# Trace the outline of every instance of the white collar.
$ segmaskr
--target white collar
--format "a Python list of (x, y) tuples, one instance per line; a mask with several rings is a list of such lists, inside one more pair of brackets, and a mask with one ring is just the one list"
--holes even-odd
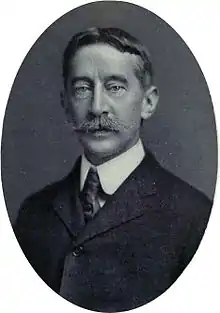
[[(118, 188), (142, 161), (145, 155), (145, 153), (142, 142), (139, 138), (137, 143), (127, 151), (112, 159), (96, 167), (98, 172), (101, 184), (103, 189), (106, 194), (113, 194)], [(80, 190), (82, 190), (89, 170), (92, 165), (86, 158), (85, 155), (82, 155), (81, 167), (80, 180)]]

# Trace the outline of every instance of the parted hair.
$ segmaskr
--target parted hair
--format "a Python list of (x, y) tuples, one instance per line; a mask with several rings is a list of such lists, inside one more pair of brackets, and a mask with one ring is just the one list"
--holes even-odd
[(66, 87), (67, 80), (69, 72), (71, 60), (79, 49), (85, 46), (101, 43), (106, 44), (113, 47), (121, 52), (125, 52), (139, 56), (141, 60), (141, 65), (137, 67), (136, 73), (138, 78), (143, 85), (147, 85), (152, 83), (153, 77), (153, 71), (149, 53), (145, 46), (134, 37), (129, 34), (123, 30), (118, 28), (101, 28), (93, 27), (81, 32), (74, 35), (69, 42), (64, 52), (63, 57), (63, 72), (64, 86)]

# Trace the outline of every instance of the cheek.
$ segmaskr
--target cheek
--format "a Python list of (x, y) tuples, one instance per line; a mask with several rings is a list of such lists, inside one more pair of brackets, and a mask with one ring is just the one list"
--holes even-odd
[(141, 116), (141, 107), (142, 107), (141, 103), (141, 99), (138, 99), (134, 97), (130, 97), (128, 96), (121, 102), (116, 105), (118, 106), (115, 106), (115, 113), (120, 119), (128, 122), (130, 121), (132, 122), (139, 121)]
[(133, 119), (137, 120), (139, 121), (141, 117), (142, 106), (143, 96), (138, 93), (133, 93), (131, 97), (130, 96), (129, 104), (130, 110), (133, 117)]
[(72, 113), (75, 118), (80, 120), (85, 118), (88, 113), (88, 109), (89, 105), (88, 101), (77, 101), (73, 99), (72, 98), (71, 105)]

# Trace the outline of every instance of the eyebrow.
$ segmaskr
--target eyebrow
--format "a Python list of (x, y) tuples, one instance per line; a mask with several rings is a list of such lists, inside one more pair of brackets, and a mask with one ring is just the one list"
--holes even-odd
[(77, 82), (81, 81), (85, 81), (92, 85), (93, 85), (93, 83), (92, 79), (88, 78), (90, 77), (84, 76), (75, 76), (77, 77), (73, 77), (71, 81), (72, 85), (76, 83)]
[(110, 75), (112, 76), (108, 76), (106, 79), (106, 81), (118, 81), (122, 83), (127, 85), (128, 83), (127, 79), (122, 75)]
[[(128, 82), (125, 76), (121, 75), (109, 75), (111, 76), (107, 76), (105, 79), (106, 82), (113, 81), (118, 81), (126, 85), (128, 85)], [(76, 82), (83, 81), (90, 83), (88, 84), (94, 85), (94, 83), (92, 79), (86, 76), (75, 76), (77, 77), (73, 77), (71, 81), (71, 82), (73, 86)]]

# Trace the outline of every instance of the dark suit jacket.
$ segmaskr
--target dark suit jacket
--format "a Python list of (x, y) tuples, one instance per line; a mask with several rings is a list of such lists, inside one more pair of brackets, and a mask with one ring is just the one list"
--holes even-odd
[(100, 311), (110, 312), (128, 310), (149, 302), (164, 292), (178, 277), (187, 265), (196, 251), (205, 230), (211, 209), (211, 202), (201, 193), (161, 167), (152, 155), (148, 153), (142, 162), (98, 212), (94, 219), (85, 225), (82, 208), (79, 199), (79, 178), (80, 160), (78, 160), (72, 172), (64, 179), (45, 188), (25, 201), (19, 214), (14, 230), (18, 240), (27, 258), (41, 278), (55, 291), (68, 300), (85, 308)]

